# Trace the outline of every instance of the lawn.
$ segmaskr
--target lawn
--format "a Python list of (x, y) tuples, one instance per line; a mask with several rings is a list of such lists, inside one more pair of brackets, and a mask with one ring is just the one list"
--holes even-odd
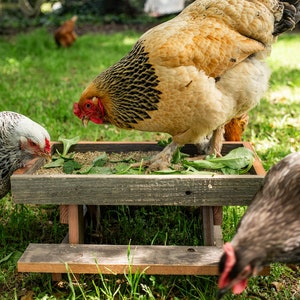
[[(61, 136), (69, 138), (79, 135), (81, 140), (94, 141), (157, 141), (167, 136), (163, 134), (121, 130), (111, 126), (99, 126), (90, 123), (85, 129), (72, 112), (73, 102), (78, 101), (80, 94), (86, 86), (99, 72), (118, 60), (129, 51), (140, 34), (135, 32), (125, 32), (108, 35), (102, 34), (84, 34), (70, 49), (58, 49), (53, 41), (51, 33), (42, 28), (30, 32), (8, 37), (0, 37), (0, 110), (10, 110), (25, 114), (46, 127), (54, 142)], [(9, 195), (0, 200), (0, 299), (18, 299), (26, 294), (29, 298), (34, 292), (34, 299), (172, 299), (213, 299), (216, 293), (216, 277), (200, 276), (135, 276), (131, 274), (124, 276), (81, 276), (79, 284), (75, 284), (71, 275), (59, 284), (52, 283), (50, 275), (40, 274), (19, 274), (16, 270), (16, 263), (21, 254), (30, 242), (44, 242), (59, 243), (65, 235), (67, 228), (58, 222), (58, 210), (56, 206), (33, 207), (13, 204)], [(272, 72), (269, 91), (259, 105), (250, 112), (250, 122), (243, 139), (252, 142), (266, 170), (289, 153), (293, 151), (300, 151), (300, 34), (286, 34), (279, 38), (268, 61)], [(176, 207), (130, 209), (126, 207), (111, 207), (103, 211), (103, 232), (107, 229), (106, 243), (133, 243), (179, 244), (197, 245), (202, 242), (198, 239), (200, 223), (199, 212)], [(228, 295), (223, 299), (300, 299), (299, 268), (282, 266), (274, 263), (270, 276), (251, 278), (248, 290), (239, 296)], [(229, 207), (224, 210), (224, 235), (227, 240), (232, 237), (239, 219), (245, 211), (245, 207)]]

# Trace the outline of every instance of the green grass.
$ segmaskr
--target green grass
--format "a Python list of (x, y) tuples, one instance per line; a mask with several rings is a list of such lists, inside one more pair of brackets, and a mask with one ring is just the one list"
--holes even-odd
[[(110, 35), (88, 34), (80, 37), (73, 47), (66, 49), (57, 49), (50, 32), (43, 29), (39, 29), (26, 34), (21, 33), (12, 37), (0, 37), (0, 110), (10, 110), (22, 113), (42, 124), (47, 128), (53, 140), (57, 140), (60, 135), (69, 138), (79, 135), (81, 140), (128, 141), (156, 141), (165, 136), (164, 134), (121, 130), (112, 126), (99, 126), (91, 124), (85, 129), (72, 112), (72, 106), (88, 83), (101, 71), (126, 54), (140, 34), (132, 32), (118, 33)], [(52, 283), (49, 274), (19, 274), (16, 270), (17, 260), (30, 242), (60, 242), (66, 233), (67, 227), (59, 223), (59, 213), (56, 206), (34, 206), (14, 205), (9, 195), (0, 200), (0, 299), (15, 299), (33, 290), (36, 299), (213, 299), (216, 293), (216, 277), (202, 276), (152, 276), (130, 274), (126, 275), (106, 276), (100, 274), (81, 276), (77, 284), (71, 273), (60, 285)], [(268, 93), (258, 106), (250, 112), (250, 122), (244, 136), (245, 140), (252, 142), (264, 166), (267, 170), (275, 163), (292, 151), (300, 151), (300, 56), (299, 52), (300, 36), (295, 34), (280, 37), (268, 61), (273, 72)], [(102, 209), (102, 227), (103, 236), (97, 242), (117, 244), (171, 244), (201, 245), (202, 239), (200, 234), (201, 222), (198, 211), (179, 207), (111, 207)], [(239, 296), (226, 295), (225, 299), (299, 299), (299, 272), (277, 264), (272, 267), (270, 276), (254, 278), (250, 280), (248, 290)], [(224, 212), (224, 220), (223, 233), (226, 240), (230, 240), (245, 209), (244, 207), (225, 207)], [(284, 285), (275, 287), (274, 281)]]

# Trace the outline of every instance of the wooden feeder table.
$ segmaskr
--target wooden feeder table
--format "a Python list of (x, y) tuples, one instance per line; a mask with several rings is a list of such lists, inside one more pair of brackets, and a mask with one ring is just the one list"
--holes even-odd
[[(93, 175), (37, 175), (33, 173), (44, 164), (43, 159), (35, 159), (26, 167), (15, 172), (11, 179), (13, 202), (27, 204), (56, 204), (60, 206), (60, 221), (69, 225), (68, 241), (60, 244), (30, 244), (18, 262), (18, 272), (39, 272), (52, 273), (54, 279), (58, 279), (61, 273), (72, 272), (76, 274), (85, 273), (122, 274), (129, 272), (143, 272), (147, 274), (182, 275), (218, 275), (218, 261), (223, 251), (221, 247), (222, 241), (220, 218), (221, 208), (217, 214), (217, 207), (237, 205), (248, 205), (262, 182), (265, 172), (257, 156), (249, 175)], [(83, 205), (182, 206), (189, 206), (202, 207), (202, 211), (204, 246), (172, 246), (106, 245), (83, 244)], [(118, 152), (145, 151), (161, 151), (163, 148), (153, 143), (85, 143), (81, 142), (72, 147), (70, 151), (82, 152), (93, 151)], [(225, 142), (221, 153), (225, 154), (234, 148), (244, 146), (255, 152), (250, 143), (243, 142)], [(192, 155), (195, 151), (195, 147), (187, 144), (182, 151)], [(53, 143), (52, 148), (53, 154), (56, 149), (62, 151), (62, 144)], [(267, 268), (263, 272), (269, 272)]]

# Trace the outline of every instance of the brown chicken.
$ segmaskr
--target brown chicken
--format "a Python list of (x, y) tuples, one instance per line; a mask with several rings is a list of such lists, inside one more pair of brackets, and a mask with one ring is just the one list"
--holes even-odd
[(288, 155), (278, 163), (270, 169), (265, 178), (262, 186), (255, 196), (253, 200), (240, 222), (237, 232), (231, 242), (224, 245), (224, 253), (220, 261), (219, 267), (220, 273), (219, 284), (219, 299), (231, 288), (235, 294), (239, 294), (246, 288), (248, 277), (253, 276), (259, 272), (263, 266), (274, 262), (291, 263), (300, 263), (300, 156), (300, 152), (296, 152)]
[(54, 38), (58, 46), (67, 47), (71, 46), (76, 40), (77, 39), (77, 35), (75, 31), (75, 24), (77, 20), (77, 16), (73, 16), (70, 20), (68, 20), (61, 25), (54, 33)]
[[(271, 0), (198, 0), (189, 5), (176, 17), (151, 29), (141, 36), (130, 52), (118, 62), (97, 76), (83, 92), (78, 103), (74, 103), (74, 114), (86, 124), (89, 120), (97, 124), (110, 123), (121, 128), (170, 133), (173, 141), (147, 163), (151, 170), (168, 168), (173, 154), (178, 147), (191, 142), (202, 147), (205, 138), (213, 133), (206, 151), (219, 153), (221, 149), (223, 128), (232, 118), (239, 117), (255, 106), (267, 89), (270, 72), (264, 61), (268, 54), (275, 39), (273, 32), (277, 34), (294, 27), (295, 9), (291, 9), (279, 1)], [(286, 16), (288, 10), (288, 21), (282, 17)]]
[(249, 118), (248, 114), (246, 113), (238, 117), (233, 119), (224, 126), (224, 137), (225, 141), (240, 141), (242, 140), (242, 136), (248, 124)]

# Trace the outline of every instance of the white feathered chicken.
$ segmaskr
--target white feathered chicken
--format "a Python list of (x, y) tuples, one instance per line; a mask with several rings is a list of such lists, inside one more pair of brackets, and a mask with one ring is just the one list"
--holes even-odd
[(26, 165), (27, 162), (35, 157), (43, 157), (50, 158), (50, 137), (48, 132), (40, 125), (23, 115), (14, 112), (4, 111), (0, 113), (0, 199), (8, 193), (10, 189), (10, 177), (14, 171)]
[(258, 191), (251, 204), (242, 218), (239, 225), (237, 232), (231, 242), (224, 245), (224, 253), (220, 261), (219, 268), (220, 273), (219, 284), (219, 299), (227, 290), (232, 289), (235, 294), (241, 293), (246, 287), (248, 277), (257, 274), (263, 266), (273, 262), (294, 263), (300, 263), (300, 151), (287, 156), (277, 164), (271, 168), (264, 180), (262, 188)]

